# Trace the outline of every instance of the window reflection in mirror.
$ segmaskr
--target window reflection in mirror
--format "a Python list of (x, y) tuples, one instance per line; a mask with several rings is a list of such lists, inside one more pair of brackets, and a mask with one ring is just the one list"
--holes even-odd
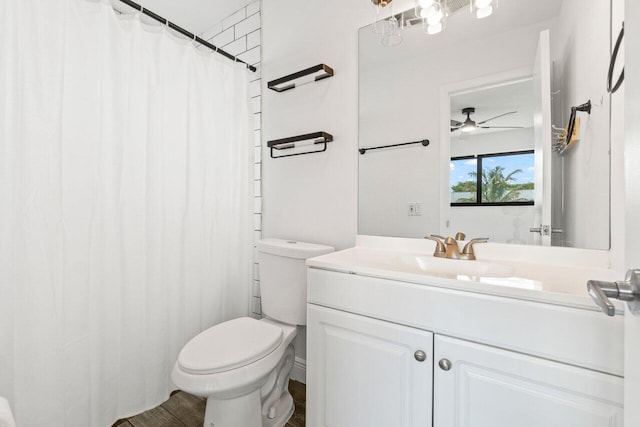
[(534, 205), (534, 155), (533, 150), (513, 153), (500, 153), (463, 157), (452, 158), (450, 169), (451, 206), (491, 206), (514, 205)]

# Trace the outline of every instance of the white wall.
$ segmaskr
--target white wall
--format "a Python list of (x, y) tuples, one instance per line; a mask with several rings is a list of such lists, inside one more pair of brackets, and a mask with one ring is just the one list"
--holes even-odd
[[(263, 58), (264, 94), (263, 98), (264, 200), (264, 236), (279, 237), (332, 245), (338, 249), (353, 246), (357, 229), (357, 125), (358, 121), (357, 100), (357, 29), (373, 18), (373, 9), (369, 1), (330, 1), (263, 0), (263, 27), (264, 45)], [(270, 159), (266, 146), (267, 141), (316, 131), (327, 131), (335, 137), (325, 153), (277, 159)], [(324, 63), (335, 69), (334, 77), (281, 93), (266, 89), (266, 82), (320, 63)]]
[(602, 18), (610, 15), (609, 1), (592, 1), (586, 8), (584, 0), (564, 0), (557, 22), (561, 24), (554, 26), (551, 41), (555, 79), (561, 92), (554, 97), (554, 124), (559, 127), (566, 127), (571, 106), (579, 105), (590, 99), (593, 105), (591, 114), (577, 113), (581, 120), (580, 141), (562, 156), (563, 184), (563, 202), (562, 222), (564, 246), (584, 248), (609, 249), (609, 204), (601, 202), (608, 200), (610, 184), (610, 163), (602, 160), (609, 158), (609, 97), (606, 90), (606, 80), (608, 64), (610, 21)]

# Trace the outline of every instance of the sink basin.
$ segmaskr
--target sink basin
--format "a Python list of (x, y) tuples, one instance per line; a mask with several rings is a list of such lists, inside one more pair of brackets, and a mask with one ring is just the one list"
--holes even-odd
[[(608, 267), (610, 259), (599, 251), (577, 250), (568, 251), (564, 248), (522, 247), (518, 245), (484, 244), (482, 248), (481, 258), (477, 260), (457, 260), (433, 257), (433, 244), (422, 239), (381, 238), (365, 236), (359, 238), (362, 245), (307, 260), (307, 265), (311, 267), (399, 281), (523, 299), (589, 309), (594, 310), (594, 304), (586, 291), (585, 282), (592, 279), (615, 281), (618, 273)], [(615, 301), (620, 312), (624, 310), (623, 303)]]
[(396, 257), (393, 261), (405, 269), (417, 273), (429, 273), (442, 275), (494, 277), (508, 277), (514, 274), (514, 267), (510, 265), (500, 263), (474, 260), (475, 261), (440, 258), (429, 256), (405, 255)]

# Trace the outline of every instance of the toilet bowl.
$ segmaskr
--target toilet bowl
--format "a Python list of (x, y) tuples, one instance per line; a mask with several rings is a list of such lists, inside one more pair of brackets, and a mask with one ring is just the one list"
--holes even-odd
[(295, 353), (292, 343), (297, 333), (296, 325), (306, 325), (306, 259), (333, 251), (332, 247), (277, 239), (266, 239), (258, 242), (259, 266), (260, 272), (263, 319), (244, 317), (228, 321), (207, 329), (190, 340), (182, 349), (172, 371), (172, 380), (179, 389), (207, 399), (204, 427), (283, 427), (294, 411), (293, 399), (288, 391), (288, 379), (294, 363)]
[[(291, 344), (296, 335), (296, 327), (265, 319), (260, 320), (244, 317), (225, 322), (208, 329), (189, 341), (181, 351), (172, 373), (172, 380), (180, 389), (194, 395), (207, 398), (207, 409), (204, 426), (228, 427), (271, 426), (284, 425), (293, 412), (293, 399), (287, 397), (286, 385), (294, 360), (293, 348)], [(269, 396), (269, 392), (286, 402), (275, 409), (266, 408), (264, 415), (261, 410), (262, 400)], [(282, 387), (274, 389), (278, 384), (278, 378)], [(283, 423), (276, 423), (283, 418)]]

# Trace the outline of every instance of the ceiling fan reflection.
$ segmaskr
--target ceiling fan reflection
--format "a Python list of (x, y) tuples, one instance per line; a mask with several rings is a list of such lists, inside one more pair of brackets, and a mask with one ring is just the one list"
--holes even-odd
[(470, 115), (476, 112), (474, 107), (467, 107), (462, 109), (462, 113), (467, 115), (465, 121), (450, 120), (451, 132), (460, 131), (465, 133), (474, 131), (478, 129), (496, 129), (500, 128), (505, 129), (514, 129), (523, 128), (523, 126), (482, 126), (488, 122), (507, 115), (517, 113), (517, 111), (513, 111), (501, 114), (482, 121), (477, 122), (471, 119)]

